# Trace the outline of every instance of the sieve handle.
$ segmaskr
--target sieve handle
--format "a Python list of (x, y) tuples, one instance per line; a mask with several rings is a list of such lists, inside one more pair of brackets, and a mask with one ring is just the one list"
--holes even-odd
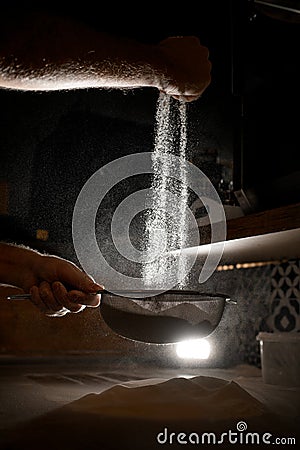
[[(137, 291), (129, 291), (119, 290), (109, 291), (105, 289), (88, 294), (90, 295), (109, 294), (113, 295), (117, 295), (127, 297), (132, 295), (137, 294)], [(7, 300), (30, 300), (31, 298), (31, 294), (27, 294), (23, 293), (25, 294), (14, 294), (6, 297)], [(149, 294), (154, 294), (162, 292), (160, 291), (150, 291), (149, 289)]]
[[(31, 294), (15, 294), (6, 297), (7, 300), (30, 300), (31, 298)], [(89, 295), (96, 295), (104, 293), (105, 293), (109, 292), (105, 290), (100, 290), (94, 293), (90, 293)]]

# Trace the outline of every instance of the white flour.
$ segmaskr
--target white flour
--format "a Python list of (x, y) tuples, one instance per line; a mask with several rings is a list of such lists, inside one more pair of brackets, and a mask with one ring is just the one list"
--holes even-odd
[[(156, 132), (152, 159), (153, 165), (153, 180), (151, 188), (151, 207), (146, 219), (146, 231), (145, 236), (147, 253), (156, 259), (143, 265), (142, 274), (145, 286), (157, 289), (163, 289), (166, 281), (173, 277), (174, 283), (179, 287), (183, 287), (185, 283), (185, 270), (186, 262), (182, 255), (175, 257), (164, 257), (162, 253), (187, 247), (187, 221), (188, 189), (184, 164), (186, 156), (187, 138), (186, 113), (186, 105), (182, 102), (176, 102), (165, 94), (160, 94), (157, 105), (156, 118)], [(181, 182), (171, 177), (174, 172), (174, 164), (166, 162), (162, 163), (162, 157), (168, 154), (178, 155), (179, 170)], [(177, 197), (170, 203), (169, 191)]]

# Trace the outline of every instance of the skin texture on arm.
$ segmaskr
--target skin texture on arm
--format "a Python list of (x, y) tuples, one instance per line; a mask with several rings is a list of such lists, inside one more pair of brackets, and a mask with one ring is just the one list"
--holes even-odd
[(210, 83), (211, 64), (208, 59), (208, 49), (200, 44), (199, 39), (193, 36), (170, 37), (157, 44), (146, 44), (130, 39), (99, 32), (76, 21), (51, 15), (38, 15), (34, 14), (14, 23), (7, 23), (1, 27), (0, 54), (0, 86), (4, 88), (26, 90), (55, 90), (89, 88), (112, 88), (123, 89), (145, 87), (154, 87), (180, 100), (191, 101), (199, 98)]
[[(20, 246), (2, 243), (0, 243), (0, 282), (18, 288), (20, 292), (31, 293), (32, 301), (41, 311), (50, 316), (62, 316), (69, 312), (78, 312), (83, 310), (86, 306), (93, 307), (98, 307), (100, 303), (100, 295), (92, 295), (104, 287), (98, 284), (88, 275), (79, 269), (75, 264), (62, 258), (50, 255), (44, 255), (34, 250)], [(11, 288), (5, 287), (3, 291), (6, 294)]]

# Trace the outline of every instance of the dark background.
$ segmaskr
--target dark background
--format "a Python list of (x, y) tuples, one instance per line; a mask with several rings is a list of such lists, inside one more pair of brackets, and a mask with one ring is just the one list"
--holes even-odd
[[(239, 206), (239, 197), (226, 192), (227, 186), (237, 193), (243, 189), (254, 211), (291, 203), (299, 200), (299, 159), (297, 99), (299, 72), (299, 24), (272, 17), (256, 10), (253, 2), (240, 2), (225, 0), (200, 2), (196, 10), (193, 2), (185, 2), (184, 7), (164, 11), (158, 6), (137, 5), (133, 8), (129, 5), (96, 6), (90, 2), (78, 5), (44, 5), (43, 10), (77, 18), (98, 29), (153, 43), (173, 35), (195, 35), (209, 48), (212, 65), (212, 83), (200, 99), (188, 105), (188, 159), (202, 169), (215, 185), (224, 203)], [(37, 229), (49, 230), (48, 248), (73, 260), (71, 226), (74, 203), (84, 183), (98, 168), (119, 157), (131, 153), (153, 150), (153, 144), (157, 90), (147, 88), (129, 91), (111, 91), (90, 89), (65, 92), (19, 92), (0, 90), (0, 133), (1, 155), (0, 178), (9, 184), (9, 214), (1, 217), (1, 238), (41, 246), (35, 239)], [(4, 12), (14, 17), (41, 8), (34, 2), (27, 2), (25, 7), (16, 3)], [(109, 215), (112, 204), (111, 197), (102, 208), (102, 216)], [(283, 185), (279, 182), (283, 175), (289, 180)]]

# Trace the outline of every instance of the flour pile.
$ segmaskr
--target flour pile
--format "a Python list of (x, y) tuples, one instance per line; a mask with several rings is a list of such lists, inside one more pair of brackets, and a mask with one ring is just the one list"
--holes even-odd
[[(187, 437), (193, 433), (194, 441), (198, 435), (201, 440), (201, 433), (215, 433), (219, 438), (221, 433), (230, 430), (237, 431), (237, 423), (244, 421), (249, 430), (271, 432), (275, 425), (270, 419), (270, 415), (263, 405), (235, 382), (212, 377), (199, 376), (191, 379), (181, 378), (173, 378), (166, 381), (145, 380), (146, 384), (137, 386), (131, 382), (115, 386), (99, 394), (90, 394), (36, 419), (12, 431), (12, 437), (6, 449), (15, 450), (27, 449), (60, 450), (121, 450), (152, 450), (164, 447), (157, 440), (170, 440), (170, 433), (175, 433), (174, 437), (184, 432)], [(183, 445), (173, 440), (171, 448), (180, 449)], [(199, 448), (194, 445), (187, 448)], [(238, 444), (233, 448), (241, 448)]]

